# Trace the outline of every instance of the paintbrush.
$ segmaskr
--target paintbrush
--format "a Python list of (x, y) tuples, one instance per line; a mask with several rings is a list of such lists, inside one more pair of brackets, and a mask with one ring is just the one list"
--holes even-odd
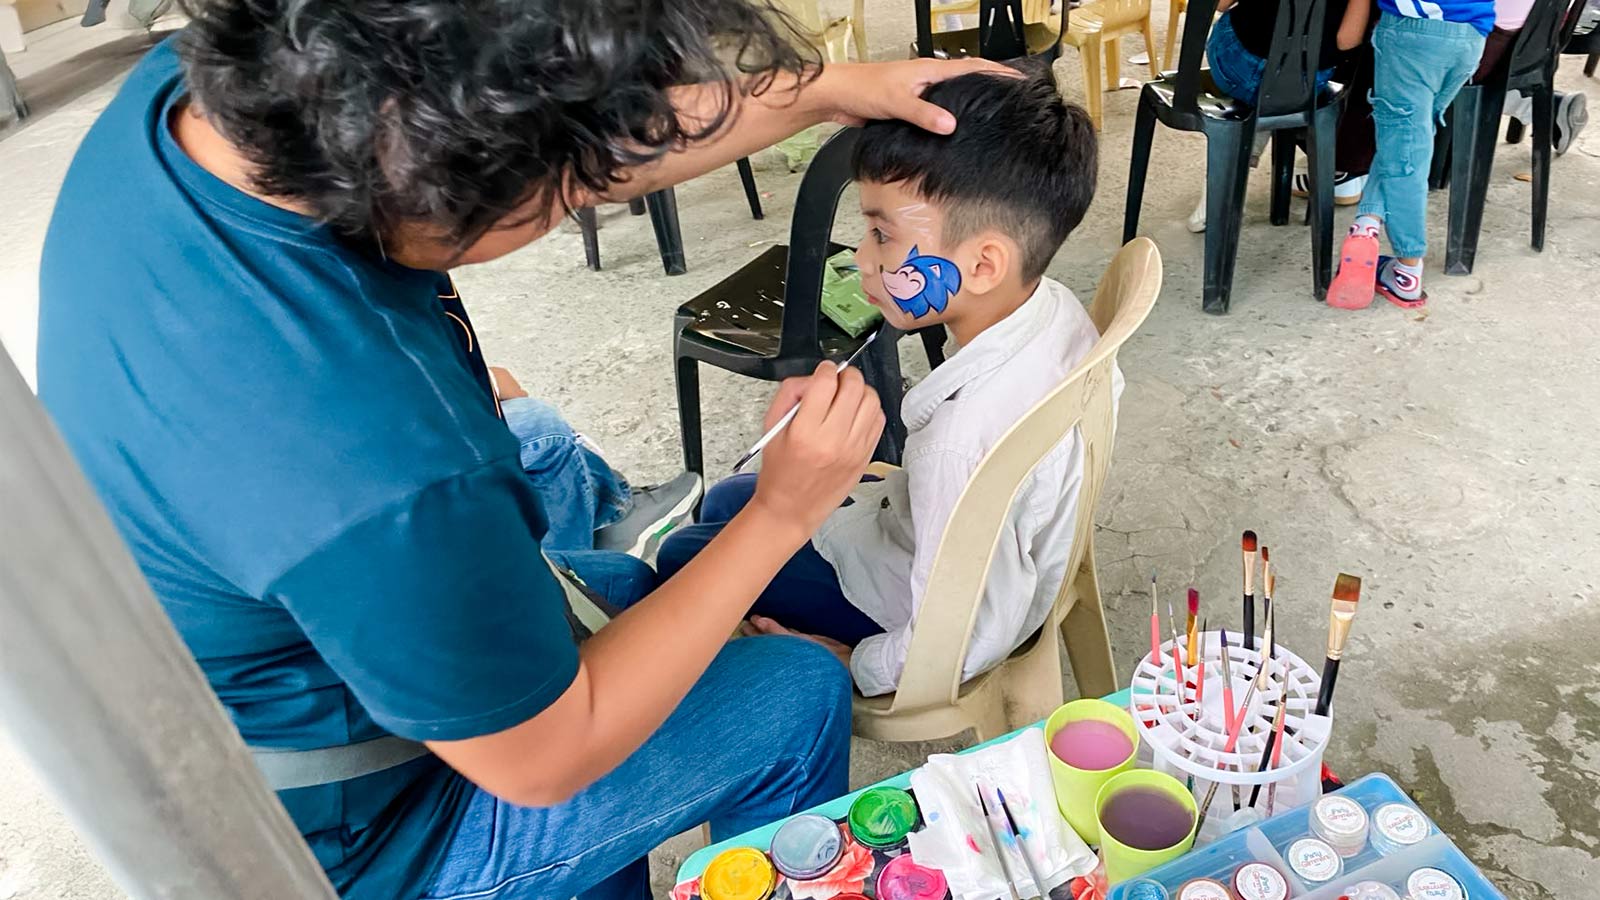
[[(1279, 769), (1286, 741), (1284, 734), (1285, 728), (1285, 716), (1284, 711), (1281, 707), (1274, 723), (1274, 731), (1275, 741), (1271, 761), (1271, 768), (1274, 770)], [(1274, 811), (1277, 782), (1273, 782), (1268, 789), (1266, 816), (1270, 818)]]
[[(1268, 664), (1273, 656), (1272, 652), (1275, 642), (1275, 613), (1272, 601), (1273, 574), (1266, 572), (1263, 579), (1264, 597), (1264, 646), (1259, 656), (1255, 687), (1264, 691), (1267, 686), (1269, 668)], [(1262, 555), (1265, 560), (1265, 547)]]
[(1198, 651), (1198, 629), (1199, 595), (1197, 589), (1190, 587), (1187, 592), (1187, 619), (1186, 626), (1188, 663), (1192, 666), (1197, 663)]
[(1314, 712), (1320, 716), (1328, 716), (1340, 664), (1360, 597), (1361, 580), (1355, 576), (1341, 573), (1337, 576), (1331, 599), (1327, 652), (1323, 670), (1320, 690)]
[(1225, 627), (1221, 631), (1221, 649), (1220, 664), (1223, 683), (1224, 717), (1224, 727), (1231, 732), (1234, 722), (1234, 700), (1231, 677), (1231, 664), (1229, 654), (1228, 636)]
[(1153, 572), (1151, 580), (1151, 602), (1150, 627), (1151, 662), (1157, 673), (1158, 680), (1162, 665), (1160, 649), (1160, 640), (1159, 617), (1157, 602), (1156, 576)]
[[(1205, 670), (1206, 660), (1203, 651), (1199, 656), (1197, 666), (1197, 680), (1195, 698), (1197, 704), (1202, 704), (1205, 684)], [(1202, 635), (1208, 631), (1208, 620), (1203, 620), (1200, 626), (1200, 631)], [(1198, 716), (1203, 709), (1196, 712)]]
[(974, 790), (978, 797), (983, 817), (1003, 875), (1006, 880), (1013, 900), (1022, 900), (1014, 879), (1011, 873), (996, 825), (982, 791), (978, 784), (974, 782)]
[(1254, 608), (1254, 581), (1257, 552), (1257, 534), (1252, 530), (1245, 530), (1242, 536), (1243, 584), (1243, 647), (1248, 650), (1254, 648), (1255, 623)]
[[(1269, 548), (1263, 545), (1261, 549), (1262, 571), (1262, 583), (1264, 604), (1263, 615), (1263, 621), (1265, 621), (1270, 610), (1275, 592), (1275, 577), (1271, 570)], [(1270, 635), (1265, 642), (1264, 653), (1269, 658), (1275, 655), (1275, 649)]]
[(1175, 688), (1176, 710), (1179, 714), (1183, 714), (1184, 694), (1186, 679), (1181, 657), (1182, 652), (1177, 629), (1177, 620), (1169, 601), (1169, 623), (1171, 628), (1173, 643), (1172, 654), (1175, 670)]
[(1033, 861), (1022, 838), (1022, 830), (1011, 811), (1004, 795), (998, 785), (994, 785), (994, 791), (1011, 833), (1017, 841), (1018, 846), (1039, 897), (1048, 897), (1047, 889), (1043, 878)]
[[(1268, 735), (1257, 771), (1259, 773), (1266, 771), (1269, 763), (1274, 757), (1274, 750), (1281, 741), (1287, 702), (1287, 682), (1285, 678), (1277, 702), (1277, 708), (1271, 730)], [(1256, 784), (1251, 792), (1248, 803), (1251, 808), (1255, 808), (1261, 789), (1261, 784)], [(1272, 628), (1272, 619), (1269, 611), (1268, 622), (1268, 634)]]
[[(800, 409), (801, 404), (797, 403), (733, 465), (732, 472), (737, 474), (747, 465), (791, 423)], [(841, 372), (859, 358), (881, 333), (881, 329), (874, 332), (846, 359), (836, 364), (836, 371)]]

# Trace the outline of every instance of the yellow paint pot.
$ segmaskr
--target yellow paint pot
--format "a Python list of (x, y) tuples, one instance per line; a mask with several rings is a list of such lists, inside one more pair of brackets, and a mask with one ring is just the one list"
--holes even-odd
[(730, 849), (721, 853), (710, 862), (701, 877), (700, 894), (703, 900), (768, 900), (774, 890), (776, 878), (774, 868), (764, 853), (754, 848), (745, 847)]

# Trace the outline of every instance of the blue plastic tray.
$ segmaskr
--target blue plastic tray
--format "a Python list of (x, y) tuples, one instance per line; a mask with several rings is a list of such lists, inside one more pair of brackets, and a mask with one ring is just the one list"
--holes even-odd
[[(1405, 881), (1411, 872), (1422, 867), (1434, 867), (1453, 875), (1465, 889), (1467, 900), (1507, 900), (1429, 818), (1432, 836), (1404, 850), (1385, 856), (1369, 842), (1356, 857), (1345, 859), (1343, 875), (1314, 888), (1298, 879), (1283, 857), (1294, 841), (1310, 835), (1310, 808), (1303, 805), (1236, 832), (1139, 876), (1162, 883), (1175, 900), (1178, 888), (1193, 878), (1211, 878), (1229, 885), (1236, 867), (1255, 860), (1273, 864), (1288, 876), (1292, 897), (1298, 900), (1337, 900), (1347, 887), (1366, 880), (1387, 883), (1402, 898), (1406, 897)], [(1371, 774), (1352, 782), (1337, 793), (1357, 801), (1370, 814), (1383, 803), (1398, 802), (1417, 807), (1387, 775)], [(1126, 900), (1130, 881), (1113, 887), (1107, 900)]]

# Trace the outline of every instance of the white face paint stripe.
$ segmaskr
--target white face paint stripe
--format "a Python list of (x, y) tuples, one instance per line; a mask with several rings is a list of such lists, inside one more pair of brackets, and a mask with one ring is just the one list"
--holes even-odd
[(898, 208), (896, 212), (911, 225), (912, 229), (924, 236), (931, 236), (931, 217), (922, 210), (926, 209), (926, 203), (917, 203)]

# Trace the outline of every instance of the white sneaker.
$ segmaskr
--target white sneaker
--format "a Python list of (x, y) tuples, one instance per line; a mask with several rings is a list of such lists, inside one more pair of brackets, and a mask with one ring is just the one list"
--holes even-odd
[(1195, 208), (1188, 218), (1186, 223), (1188, 230), (1192, 233), (1203, 233), (1207, 226), (1207, 205), (1205, 188), (1203, 183), (1200, 194)]

